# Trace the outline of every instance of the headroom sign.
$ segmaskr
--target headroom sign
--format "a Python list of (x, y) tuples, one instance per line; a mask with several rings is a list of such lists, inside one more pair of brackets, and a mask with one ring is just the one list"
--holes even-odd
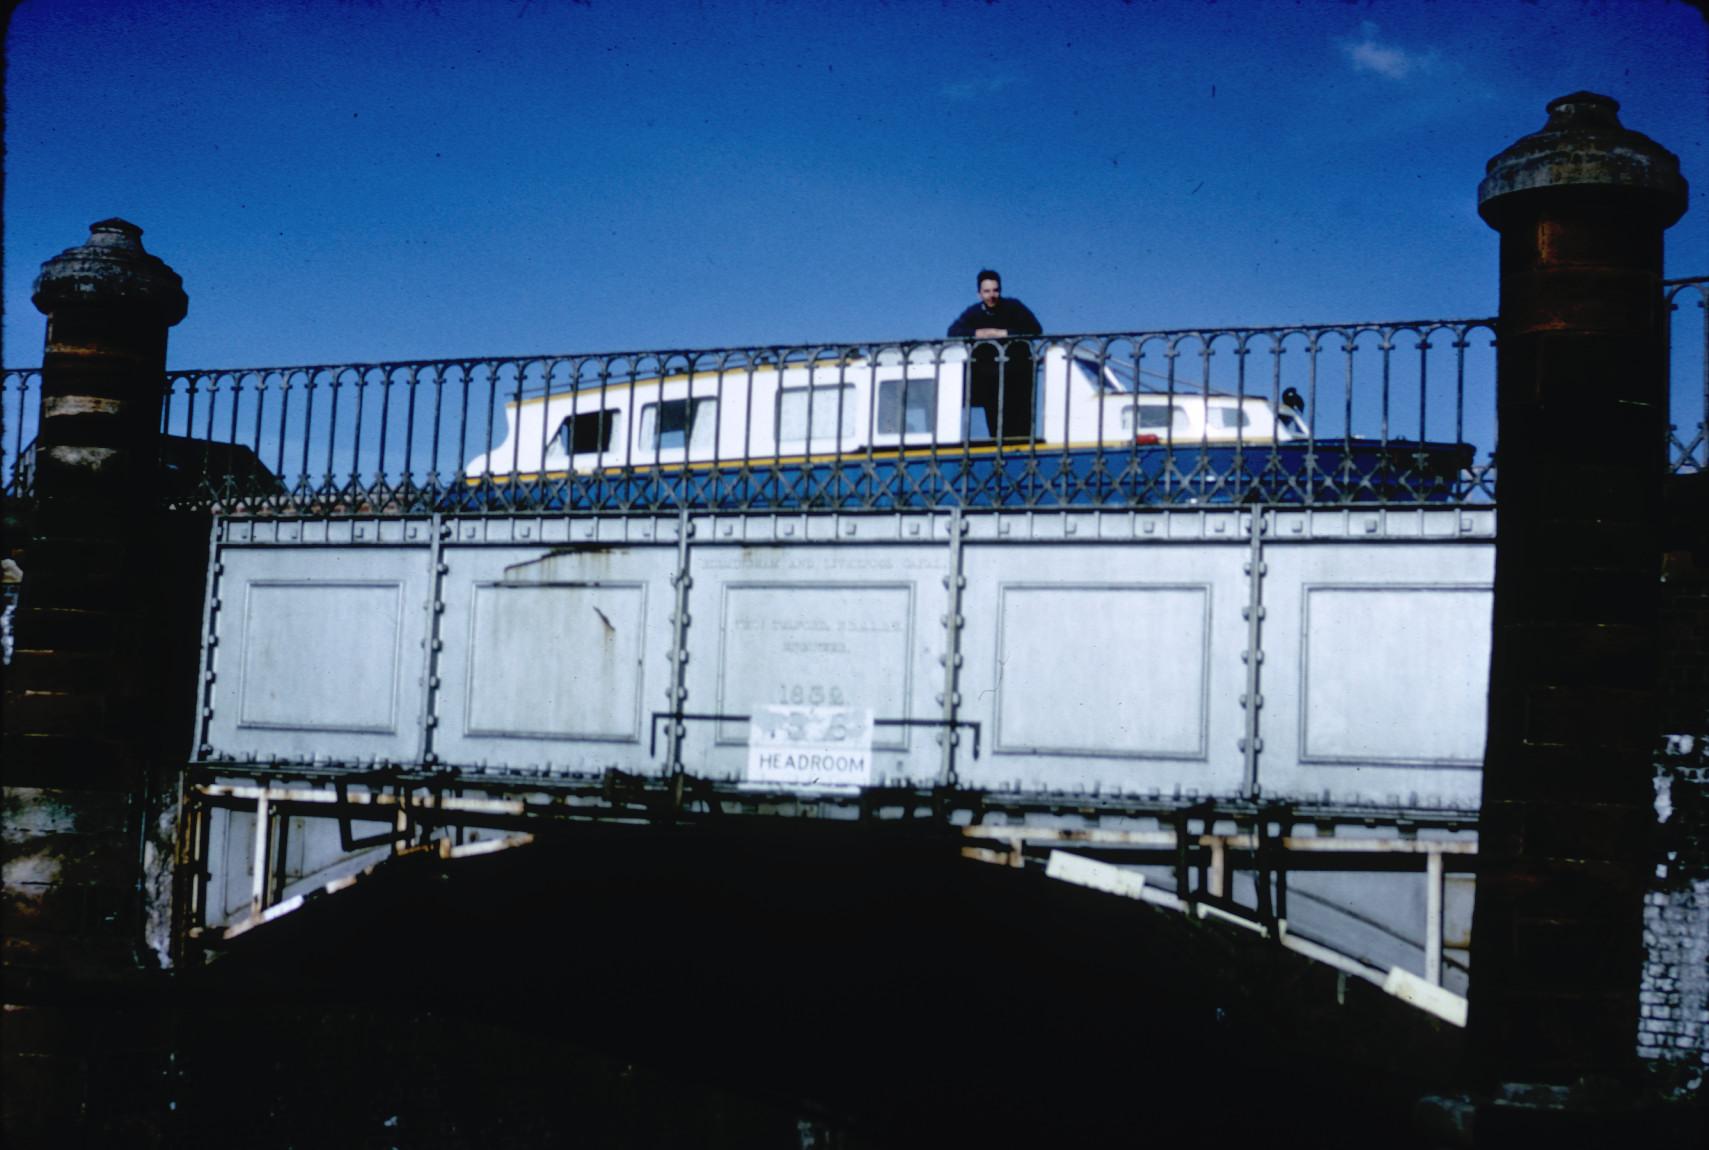
[(873, 718), (872, 709), (841, 706), (772, 706), (759, 707), (751, 718), (746, 779), (749, 784), (818, 790), (853, 791), (872, 782), (873, 772), (872, 740)]

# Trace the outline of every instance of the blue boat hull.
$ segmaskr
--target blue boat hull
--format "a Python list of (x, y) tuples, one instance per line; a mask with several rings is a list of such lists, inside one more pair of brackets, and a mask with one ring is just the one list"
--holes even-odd
[(1250, 446), (1148, 446), (1035, 450), (1022, 447), (924, 450), (880, 457), (854, 453), (809, 459), (643, 467), (588, 474), (472, 478), (441, 496), (439, 511), (458, 514), (526, 511), (741, 510), (912, 510), (957, 507), (992, 508), (1190, 506), (1244, 504), (1438, 504), (1464, 501), (1477, 485), (1466, 475), (1475, 454), (1470, 444), (1343, 440), (1332, 442)]

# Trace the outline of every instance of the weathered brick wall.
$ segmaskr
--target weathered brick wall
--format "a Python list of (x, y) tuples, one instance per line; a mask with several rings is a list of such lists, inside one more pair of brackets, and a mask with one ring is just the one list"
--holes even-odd
[(1656, 781), (1660, 834), (1656, 878), (1645, 900), (1644, 933), (1646, 960), (1640, 996), (1638, 1052), (1665, 1093), (1701, 1097), (1709, 1069), (1709, 532), (1704, 529), (1709, 506), (1704, 497), (1709, 474), (1671, 478), (1668, 493), (1669, 524), (1664, 567), (1658, 702), (1667, 745), (1657, 760)]
[(1664, 862), (1658, 864), (1656, 884), (1645, 898), (1644, 935), (1646, 958), (1640, 1001), (1638, 1051), (1666, 1093), (1700, 1095), (1709, 1064), (1709, 818), (1709, 764), (1705, 763), (1702, 740), (1694, 738), (1689, 746), (1681, 739), (1658, 764), (1658, 806), (1668, 816), (1663, 823)]

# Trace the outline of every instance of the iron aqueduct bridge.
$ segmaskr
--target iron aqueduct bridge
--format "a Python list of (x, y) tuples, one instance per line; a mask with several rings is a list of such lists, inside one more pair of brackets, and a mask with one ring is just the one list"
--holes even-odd
[[(1646, 817), (1653, 729), (1629, 732), (1638, 765), (1606, 793), (1517, 765), (1502, 740), (1570, 745), (1574, 706), (1637, 698), (1627, 686), (1549, 680), (1548, 648), (1523, 649), (1524, 636), (1564, 635), (1584, 604), (1542, 621), (1500, 587), (1535, 588), (1615, 546), (1602, 511), (1573, 510), (1552, 483), (1603, 482), (1653, 524), (1663, 477), (1704, 471), (1703, 348), (1667, 345), (1667, 316), (1700, 314), (1709, 282), (1660, 280), (1660, 235), (1685, 195), (1661, 159), (1593, 186), (1539, 174), (1537, 155), (1622, 132), (1608, 102), (1580, 95), (1554, 104), (1549, 127), (1493, 163), (1482, 206), (1503, 237), (1502, 316), (1431, 321), (163, 372), (164, 331), (185, 313), (178, 281), (118, 219), (45, 266), (36, 299), (51, 318), (44, 366), (5, 373), (6, 495), (31, 523), (7, 753), (27, 753), (30, 793), (52, 797), (60, 763), (76, 758), (87, 790), (123, 788), (144, 874), (128, 919), (165, 969), (264, 951), (267, 937), (428, 858), (450, 871), (556, 844), (683, 827), (793, 836), (914, 835), (984, 882), (1028, 882), (1144, 915), (1140, 902), (1356, 987), (1436, 1036), (1466, 1026), (1475, 872), (1481, 937), (1525, 937), (1510, 875), (1541, 864), (1491, 826), (1503, 803), (1582, 802)], [(1619, 1061), (1594, 1024), (1580, 1045), (1546, 1049), (1514, 1029), (1524, 1012), (1603, 999), (1582, 985), (1539, 1000), (1518, 957), (1478, 950), (1491, 1036), (1478, 1045), (1496, 1081), (1541, 1081)], [(1655, 548), (1632, 530), (1630, 573), (1592, 575), (1626, 628), (1654, 626)], [(95, 769), (118, 736), (93, 729), (78, 692), (159, 742)], [(1031, 436), (994, 440), (982, 393), (1030, 408)], [(94, 570), (149, 554), (167, 588)], [(1576, 381), (1573, 355), (1617, 372), (1614, 395)], [(1564, 930), (1632, 929), (1635, 901)], [(62, 668), (130, 658), (124, 682)], [(85, 640), (104, 620), (142, 645)], [(1596, 196), (1632, 199), (1612, 223)], [(1678, 427), (1665, 434), (1670, 362)], [(1531, 715), (1513, 737), (1507, 706)]]

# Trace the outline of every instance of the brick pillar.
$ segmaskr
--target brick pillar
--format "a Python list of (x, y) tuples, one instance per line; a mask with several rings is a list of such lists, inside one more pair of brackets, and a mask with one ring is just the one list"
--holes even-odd
[(1661, 506), (1667, 412), (1661, 281), (1664, 231), (1685, 211), (1687, 187), (1672, 153), (1620, 124), (1615, 100), (1583, 91), (1551, 102), (1546, 125), (1491, 160), (1479, 191), (1480, 215), (1500, 233), (1498, 524), (1493, 641), (1469, 1035), (1484, 1085), (1632, 1079), (1637, 1029), (1644, 893), (1652, 861), (1653, 771)]
[(37, 446), (34, 533), (27, 545), (13, 665), (6, 671), (4, 724), (5, 880), (5, 1118), (11, 1145), (150, 1144), (159, 1126), (146, 1116), (164, 1097), (158, 1069), (160, 1014), (145, 1005), (159, 990), (161, 960), (143, 942), (143, 847), (146, 824), (159, 809), (162, 662), (154, 616), (159, 592), (155, 491), (167, 329), (183, 318), (188, 304), (178, 276), (140, 244), (141, 229), (117, 218), (93, 224), (88, 241), (44, 263), (32, 299), (48, 317)]

